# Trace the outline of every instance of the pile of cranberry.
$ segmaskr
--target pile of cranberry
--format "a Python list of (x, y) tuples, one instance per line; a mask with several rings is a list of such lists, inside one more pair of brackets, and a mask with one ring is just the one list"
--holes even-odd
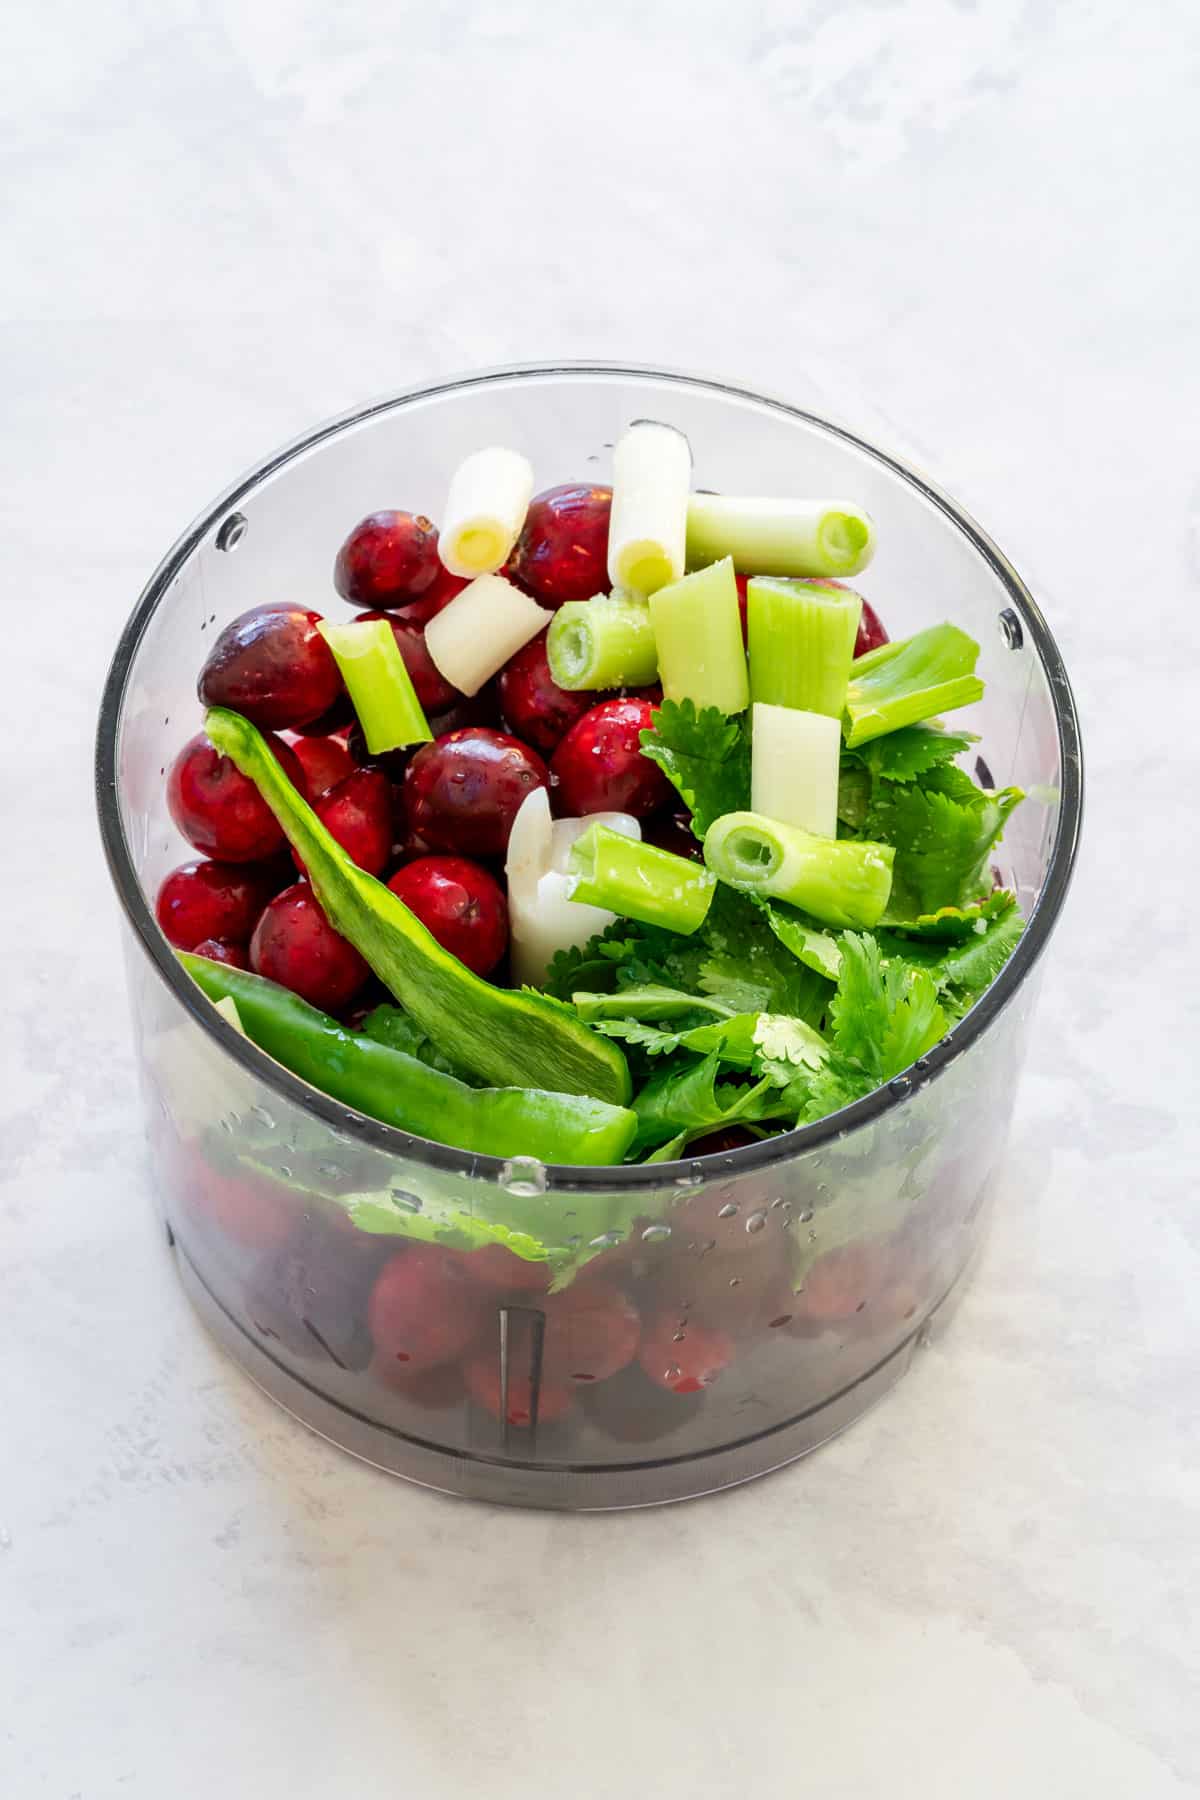
[[(265, 732), (283, 767), (351, 858), (398, 894), (443, 946), (479, 975), (502, 978), (509, 936), (502, 864), (515, 813), (533, 787), (549, 788), (555, 812), (569, 817), (618, 810), (640, 818), (647, 839), (685, 854), (700, 855), (674, 790), (638, 745), (661, 694), (655, 688), (611, 694), (563, 691), (550, 676), (544, 632), (523, 647), (479, 694), (469, 699), (448, 685), (428, 654), (424, 627), (467, 583), (447, 572), (439, 561), (435, 526), (423, 516), (389, 510), (362, 519), (337, 553), (332, 579), (339, 594), (367, 618), (387, 618), (434, 734), (432, 743), (382, 756), (369, 755), (316, 612), (289, 603), (259, 606), (233, 621), (215, 641), (199, 677), (200, 699), (244, 714)], [(255, 786), (200, 733), (181, 749), (168, 774), (171, 818), (204, 860), (188, 862), (165, 877), (157, 898), (157, 920), (172, 945), (268, 976), (326, 1012), (353, 1020), (367, 999), (370, 972), (358, 952), (332, 928)], [(567, 483), (535, 496), (504, 575), (549, 609), (604, 592), (611, 488)], [(864, 604), (857, 654), (887, 640), (875, 613)], [(738, 577), (744, 624), (746, 582)]]

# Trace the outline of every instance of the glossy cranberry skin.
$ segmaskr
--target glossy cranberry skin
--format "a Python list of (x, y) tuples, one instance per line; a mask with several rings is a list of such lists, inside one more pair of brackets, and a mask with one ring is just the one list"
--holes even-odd
[(405, 615), (391, 616), (381, 610), (360, 615), (364, 621), (387, 618), (421, 706), (428, 716), (445, 712), (462, 698), (458, 690), (443, 677), (426, 647), (424, 623)]
[(570, 482), (546, 490), (533, 498), (508, 567), (519, 583), (545, 606), (553, 609), (571, 600), (586, 600), (599, 593), (608, 591), (607, 548), (612, 491), (609, 487)]
[(401, 511), (378, 511), (361, 520), (338, 550), (334, 570), (334, 584), (339, 594), (356, 605), (386, 609), (405, 605), (420, 598), (435, 582), (439, 569), (436, 528), (426, 517)]
[(864, 655), (890, 641), (888, 633), (872, 606), (864, 600), (854, 652), (856, 658)]
[(218, 963), (244, 970), (249, 968), (247, 949), (241, 945), (224, 940), (206, 938), (194, 946), (193, 953)]
[(408, 827), (437, 850), (476, 857), (503, 857), (516, 813), (530, 791), (549, 787), (549, 773), (541, 757), (513, 736), (486, 728), (471, 726), (449, 733), (420, 748), (407, 767), (402, 788)]
[(325, 738), (345, 731), (356, 722), (356, 714), (348, 693), (343, 691), (331, 707), (317, 718), (307, 723), (291, 728), (295, 733), (304, 737)]
[(411, 622), (424, 624), (447, 606), (470, 582), (470, 578), (453, 574), (439, 562), (437, 572), (431, 586), (416, 600), (402, 607), (389, 609)]
[[(393, 840), (393, 788), (388, 776), (378, 768), (352, 768), (349, 775), (326, 794), (315, 807), (318, 816), (338, 843), (359, 867), (374, 876), (380, 876), (391, 861)], [(304, 874), (304, 863), (298, 852), (292, 851), (297, 868)]]
[(590, 691), (570, 692), (559, 687), (551, 676), (547, 654), (547, 632), (543, 631), (531, 640), (510, 659), (498, 677), (499, 698), (503, 720), (508, 729), (544, 755), (550, 755), (567, 731), (599, 701), (601, 695)]
[(219, 634), (204, 664), (198, 683), (199, 697), (204, 705), (225, 707), (240, 713), (264, 730), (297, 728), (323, 717), (344, 692), (340, 671), (318, 628), (322, 615), (289, 603), (259, 606), (238, 617)]
[(162, 882), (156, 901), (156, 918), (168, 941), (179, 950), (191, 951), (206, 939), (226, 940), (236, 944), (247, 944), (260, 912), (275, 890), (263, 872), (251, 867), (205, 860), (190, 862), (171, 872)]
[[(201, 852), (218, 860), (238, 863), (268, 859), (285, 845), (284, 833), (252, 782), (201, 733), (189, 741), (178, 755), (168, 775), (168, 807), (179, 831)], [(267, 743), (291, 781), (307, 797), (304, 772), (293, 750), (280, 740), (268, 736)]]
[(712, 1383), (733, 1359), (735, 1348), (732, 1338), (722, 1330), (689, 1321), (681, 1329), (679, 1313), (669, 1310), (659, 1315), (644, 1333), (638, 1351), (638, 1361), (644, 1373), (659, 1387), (680, 1395), (697, 1393)]
[(479, 976), (489, 976), (502, 958), (508, 945), (508, 918), (506, 897), (495, 878), (478, 864), (456, 856), (427, 856), (407, 863), (391, 877), (387, 885), (422, 922), (442, 947)]
[(301, 737), (291, 746), (304, 771), (310, 799), (314, 804), (351, 773), (355, 765), (344, 740), (338, 736)]
[(298, 882), (275, 897), (264, 911), (256, 927), (250, 944), (250, 960), (253, 971), (286, 987), (322, 1011), (335, 1013), (346, 1006), (364, 985), (371, 971), (357, 951), (334, 930), (306, 882)]
[(623, 811), (642, 819), (669, 806), (676, 793), (660, 769), (640, 752), (640, 732), (651, 727), (654, 704), (650, 699), (629, 697), (607, 700), (594, 707), (573, 725), (554, 753), (550, 766), (558, 782), (558, 804), (563, 816), (581, 816), (600, 811)]
[(687, 1151), (689, 1157), (729, 1153), (757, 1141), (751, 1133), (743, 1127), (735, 1125), (711, 1132), (689, 1143)]
[(457, 1357), (478, 1337), (490, 1312), (487, 1298), (467, 1279), (462, 1256), (439, 1245), (413, 1244), (387, 1262), (376, 1279), (367, 1307), (368, 1326), (380, 1361), (401, 1364), (414, 1373)]
[(748, 577), (742, 574), (735, 574), (735, 581), (737, 592), (742, 636), (744, 644), (748, 642), (748, 600), (747, 587)]
[[(694, 834), (690, 825), (690, 816), (685, 810), (661, 815), (648, 822), (642, 833), (643, 841), (699, 863), (703, 863), (703, 847), (701, 842)], [(696, 1154), (694, 1147), (689, 1149), (688, 1155)]]

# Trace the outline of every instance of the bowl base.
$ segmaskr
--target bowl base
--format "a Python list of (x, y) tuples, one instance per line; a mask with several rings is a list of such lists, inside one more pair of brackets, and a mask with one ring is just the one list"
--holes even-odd
[(216, 1299), (176, 1235), (170, 1243), (185, 1292), (211, 1335), (260, 1389), (307, 1428), (350, 1455), (412, 1483), (459, 1498), (555, 1511), (610, 1511), (665, 1504), (706, 1495), (767, 1475), (805, 1456), (853, 1424), (897, 1383), (909, 1366), (916, 1348), (928, 1340), (935, 1317), (942, 1324), (960, 1297), (970, 1271), (970, 1263), (906, 1339), (881, 1362), (825, 1402), (773, 1428), (723, 1448), (640, 1462), (549, 1466), (439, 1449), (336, 1403), (273, 1358)]

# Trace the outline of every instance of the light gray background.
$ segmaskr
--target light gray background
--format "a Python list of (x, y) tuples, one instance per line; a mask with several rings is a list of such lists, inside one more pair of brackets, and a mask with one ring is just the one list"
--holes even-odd
[[(1196, 882), (1200, 473), (1197, 338), (1200, 12), (1192, 0), (741, 0), (372, 4), (272, 0), (26, 0), (4, 25), (0, 508), (5, 562), (0, 1267), (0, 1784), (5, 1800), (200, 1800), (201, 1796), (606, 1795), (1165, 1799), (1198, 1791), (1197, 1624)], [(187, 1312), (150, 1219), (114, 911), (97, 851), (88, 772), (97, 690), (117, 633), (151, 565), (225, 481), (281, 440), (371, 394), (465, 366), (557, 354), (663, 360), (774, 389), (915, 456), (991, 529), (1041, 599), (1077, 683), (1091, 786), (1084, 865), (1053, 951), (991, 1247), (958, 1321), (884, 1408), (804, 1466), (718, 1500), (628, 1518), (491, 1513), (398, 1486), (304, 1435), (224, 1363)]]

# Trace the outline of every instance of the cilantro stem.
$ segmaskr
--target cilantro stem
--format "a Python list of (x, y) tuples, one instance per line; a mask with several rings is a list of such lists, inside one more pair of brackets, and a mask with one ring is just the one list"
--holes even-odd
[(893, 847), (861, 840), (832, 840), (748, 811), (728, 814), (711, 825), (704, 840), (704, 860), (720, 880), (743, 891), (790, 902), (823, 923), (841, 927), (874, 927), (882, 917), (891, 893)]
[(337, 662), (364, 733), (368, 751), (373, 755), (431, 740), (432, 735), (390, 625), (386, 619), (335, 625), (323, 622), (319, 628)]
[(577, 840), (570, 853), (569, 870), (577, 879), (571, 898), (647, 924), (659, 926), (688, 936), (703, 925), (717, 884), (714, 875), (691, 860), (628, 837), (597, 823)]
[(853, 591), (825, 583), (773, 578), (754, 578), (748, 583), (747, 600), (751, 692), (754, 701), (842, 718), (862, 607), (861, 597)]
[(610, 597), (598, 596), (586, 602), (568, 602), (559, 608), (549, 629), (547, 649), (551, 677), (561, 689), (573, 691), (648, 685), (656, 679), (659, 659), (648, 604), (636, 597), (617, 592)]

